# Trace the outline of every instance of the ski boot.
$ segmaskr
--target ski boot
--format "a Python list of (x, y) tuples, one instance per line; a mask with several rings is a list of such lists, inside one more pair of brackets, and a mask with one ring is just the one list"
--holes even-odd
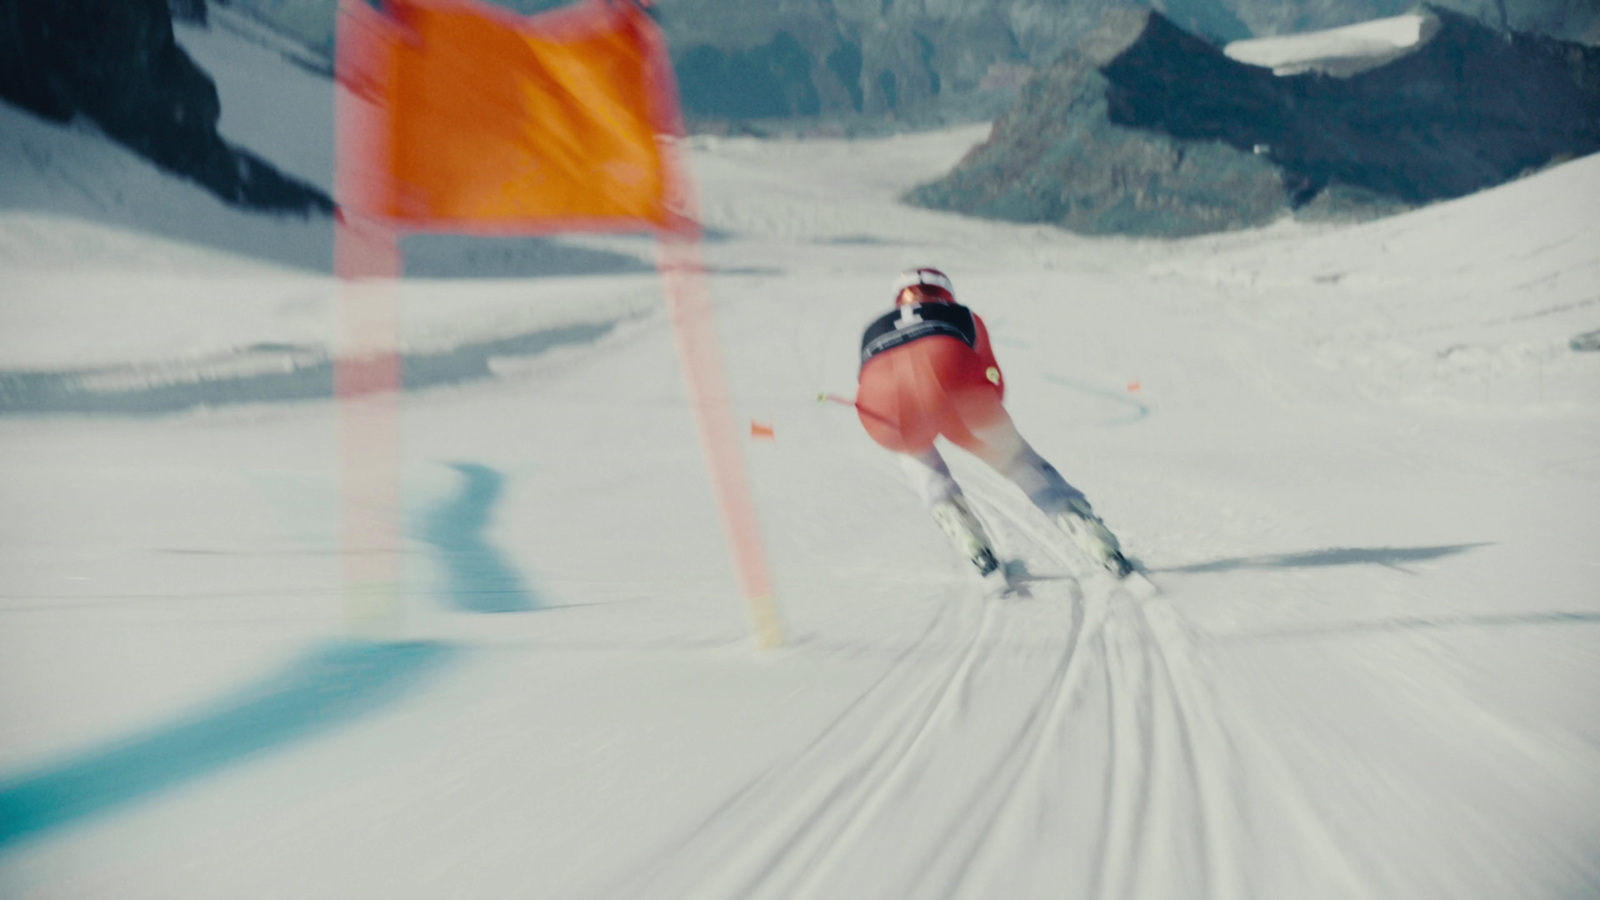
[(955, 548), (969, 560), (982, 578), (989, 579), (1002, 570), (983, 526), (972, 512), (962, 496), (955, 495), (934, 505), (931, 509), (932, 516), (951, 541)]
[(1087, 499), (1080, 496), (1068, 500), (1065, 508), (1051, 517), (1068, 536), (1079, 550), (1091, 560), (1120, 578), (1133, 571), (1132, 565), (1121, 552), (1119, 541), (1094, 512)]

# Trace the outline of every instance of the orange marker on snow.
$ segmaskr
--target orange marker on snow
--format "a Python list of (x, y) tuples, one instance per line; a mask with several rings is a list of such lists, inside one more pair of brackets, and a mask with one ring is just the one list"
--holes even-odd
[(1141, 389), (1141, 383), (1137, 380), (1133, 380), (1128, 383), (1127, 388), (1128, 392), (1133, 393), (1138, 393)]
[(775, 440), (775, 434), (772, 426), (768, 425), (764, 425), (752, 420), (750, 432), (752, 438), (758, 439)]

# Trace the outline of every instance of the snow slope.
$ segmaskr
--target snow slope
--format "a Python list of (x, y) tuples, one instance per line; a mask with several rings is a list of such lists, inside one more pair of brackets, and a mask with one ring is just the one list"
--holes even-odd
[[(404, 397), (405, 641), (385, 646), (347, 642), (338, 554), (339, 412), (331, 403), (218, 405), (156, 418), (0, 417), (0, 892), (9, 897), (1573, 897), (1600, 893), (1600, 555), (1600, 356), (1566, 346), (1600, 318), (1600, 158), (1581, 159), (1478, 196), (1351, 228), (1292, 225), (1173, 243), (1105, 240), (908, 209), (894, 199), (984, 138), (972, 128), (864, 142), (695, 138), (686, 144), (713, 239), (704, 247), (738, 413), (775, 429), (746, 450), (790, 644), (768, 655), (750, 651), (654, 278), (621, 264), (581, 277), (409, 280), (398, 289), (406, 348), (435, 348), (573, 322), (617, 322), (591, 344), (503, 362), (496, 377)], [(10, 118), (0, 132), (0, 369), (158, 363), (163, 377), (264, 342), (336, 348), (340, 289), (312, 267), (265, 262), (251, 247), (303, 240), (303, 223), (243, 218), (86, 135)], [(1140, 602), (1085, 574), (1020, 496), (955, 450), (950, 461), (1028, 580), (1024, 596), (982, 600), (886, 455), (821, 390), (851, 393), (857, 340), (899, 267), (941, 265), (991, 326), (1022, 432), (1090, 497), (1163, 590)], [(324, 87), (218, 31), (180, 33), (217, 78), (225, 101), (278, 84), (285, 109), (310, 109)], [(272, 160), (328, 139), (308, 117), (291, 129), (227, 132)], [(644, 239), (598, 236), (568, 243), (614, 260), (651, 258)], [(150, 208), (193, 216), (163, 230), (137, 217)]]

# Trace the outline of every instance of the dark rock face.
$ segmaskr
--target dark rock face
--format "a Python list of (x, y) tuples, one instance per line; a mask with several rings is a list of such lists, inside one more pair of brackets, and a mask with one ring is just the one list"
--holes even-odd
[(1261, 224), (1291, 209), (1387, 212), (1413, 204), (1463, 195), (1499, 183), (1558, 158), (1600, 151), (1600, 50), (1550, 39), (1500, 32), (1448, 11), (1430, 8), (1432, 36), (1407, 55), (1342, 79), (1319, 73), (1285, 76), (1234, 61), (1156, 13), (1111, 15), (1102, 29), (1027, 86), (1017, 107), (997, 122), (992, 136), (945, 178), (912, 192), (915, 203), (996, 218), (1051, 222), (1084, 232), (1174, 236)]
[(775, 118), (797, 115), (816, 115), (822, 107), (811, 75), (813, 59), (788, 32), (781, 32), (769, 42), (746, 51), (728, 51), (702, 44), (681, 55), (676, 62), (675, 69), (686, 114), (710, 118), (731, 119)]
[(208, 23), (206, 0), (167, 0), (167, 7), (173, 20), (203, 25)]
[(1262, 156), (1215, 141), (1184, 141), (1159, 132), (1114, 125), (1108, 100), (1114, 87), (1103, 69), (1136, 44), (1153, 21), (1168, 24), (1153, 13), (1115, 13), (1077, 49), (1025, 85), (1016, 106), (996, 122), (988, 142), (974, 149), (945, 179), (917, 188), (908, 199), (920, 205), (1006, 220), (1054, 223), (1081, 233), (1179, 236), (1263, 223), (1280, 214), (1287, 189), (1282, 172)]
[(51, 121), (66, 122), (80, 115), (89, 118), (109, 136), (170, 171), (191, 178), (229, 203), (266, 210), (304, 214), (331, 214), (332, 201), (317, 189), (286, 177), (260, 158), (226, 144), (215, 130), (221, 109), (213, 81), (175, 44), (167, 0), (0, 0), (0, 97)]

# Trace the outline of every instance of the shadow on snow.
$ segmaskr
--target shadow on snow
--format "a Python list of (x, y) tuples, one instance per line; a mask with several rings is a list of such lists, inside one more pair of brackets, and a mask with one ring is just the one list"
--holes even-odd
[[(0, 415), (90, 414), (132, 416), (164, 415), (201, 407), (330, 399), (334, 396), (334, 360), (319, 350), (289, 345), (263, 344), (207, 360), (162, 366), (125, 366), (61, 372), (0, 372)], [(494, 378), (493, 359), (535, 357), (562, 345), (592, 345), (614, 329), (615, 320), (569, 325), (467, 344), (443, 351), (406, 353), (400, 358), (403, 390), (412, 391)]]
[(1241, 569), (1284, 569), (1360, 565), (1379, 565), (1411, 574), (1402, 564), (1434, 560), (1489, 545), (1485, 543), (1404, 548), (1331, 548), (1313, 551), (1230, 558), (1179, 566), (1149, 569), (1150, 573), (1210, 573), (1234, 571)]
[(1223, 639), (1240, 641), (1349, 636), (1411, 630), (1434, 630), (1536, 626), (1587, 625), (1600, 624), (1600, 612), (1547, 611), (1546, 612), (1423, 617), (1407, 617), (1282, 629), (1229, 635)]

